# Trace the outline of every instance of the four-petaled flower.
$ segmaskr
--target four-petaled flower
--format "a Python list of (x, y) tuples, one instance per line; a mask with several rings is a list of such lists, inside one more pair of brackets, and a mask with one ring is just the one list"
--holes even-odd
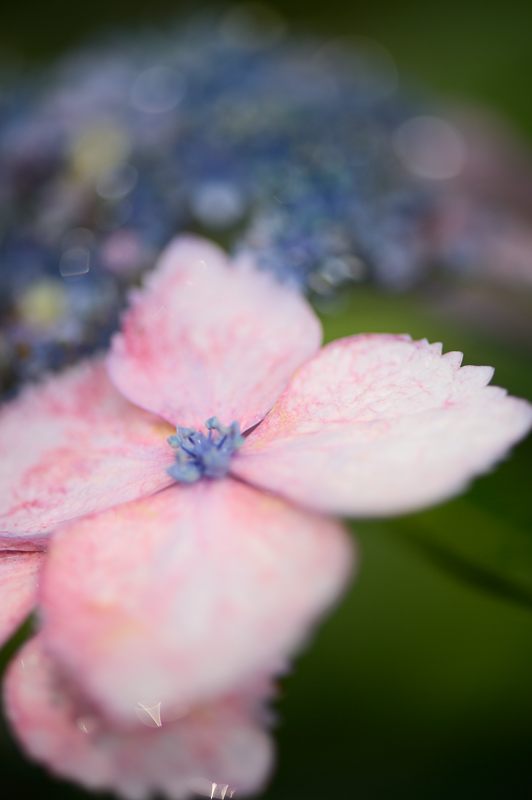
[[(319, 349), (322, 329), (307, 301), (242, 258), (231, 266), (219, 248), (198, 239), (184, 237), (171, 245), (143, 288), (136, 292), (106, 359), (95, 358), (25, 392), (0, 415), (0, 510), (3, 635), (7, 635), (36, 603), (41, 631), (11, 667), (7, 681), (7, 708), (18, 736), (30, 753), (56, 770), (88, 785), (112, 788), (131, 798), (162, 790), (170, 797), (186, 797), (200, 778), (251, 791), (259, 786), (268, 768), (269, 752), (260, 717), (261, 701), (270, 693), (267, 676), (281, 669), (321, 613), (337, 599), (353, 564), (349, 538), (341, 524), (324, 513), (352, 516), (400, 513), (446, 499), (496, 462), (531, 427), (532, 407), (489, 384), (492, 369), (460, 366), (462, 356), (405, 336), (367, 335), (345, 338)], [(139, 711), (156, 722), (154, 728), (138, 730)], [(219, 742), (220, 725), (225, 726), (225, 746)], [(124, 763), (135, 764), (124, 778)]]

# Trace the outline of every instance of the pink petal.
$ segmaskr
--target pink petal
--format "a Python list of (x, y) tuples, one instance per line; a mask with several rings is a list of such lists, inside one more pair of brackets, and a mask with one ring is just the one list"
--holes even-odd
[(260, 789), (268, 776), (272, 761), (272, 745), (259, 720), (260, 698), (247, 693), (220, 698), (176, 721), (146, 717), (145, 725), (139, 722), (131, 730), (113, 727), (94, 712), (67, 683), (53, 662), (46, 654), (38, 638), (26, 645), (9, 668), (6, 680), (6, 706), (8, 717), (21, 744), (30, 756), (60, 776), (77, 782), (91, 790), (112, 790), (122, 797), (138, 800), (160, 794), (178, 800), (202, 794), (219, 798), (252, 793)]
[(310, 625), (336, 599), (347, 578), (350, 566), (350, 539), (340, 525), (302, 511), (234, 480), (221, 480), (171, 488), (155, 496), (70, 524), (52, 543), (43, 579), (42, 608), (46, 645), (107, 714), (116, 718), (132, 718), (141, 704), (181, 712), (234, 686), (259, 670), (274, 671), (304, 638)]
[(34, 607), (38, 574), (44, 554), (38, 552), (2, 552), (0, 556), (0, 647), (6, 642)]
[(34, 537), (36, 546), (44, 533), (64, 521), (152, 493), (172, 482), (165, 470), (173, 461), (173, 452), (166, 442), (170, 427), (135, 407), (121, 397), (109, 381), (102, 360), (92, 360), (49, 379), (42, 384), (28, 389), (0, 412), (0, 532), (9, 534)]
[(441, 356), (441, 346), (411, 341), (408, 336), (370, 335), (342, 339), (328, 346), (300, 369), (268, 417), (250, 436), (231, 464), (237, 476), (312, 508), (350, 515), (382, 515), (409, 511), (445, 499), (462, 490), (475, 475), (487, 471), (527, 432), (532, 422), (532, 408), (527, 402), (507, 396), (502, 389), (486, 386), (494, 373), (490, 367), (460, 367), (461, 355), (454, 352)]
[(256, 270), (248, 263), (230, 264), (222, 250), (208, 241), (184, 236), (171, 244), (162, 257), (159, 268), (149, 278), (143, 290), (134, 295), (132, 306), (123, 319), (123, 333), (115, 337), (108, 362), (111, 376), (119, 390), (132, 401), (175, 424), (198, 427), (211, 416), (217, 416), (225, 425), (238, 420), (243, 431), (258, 422), (271, 407), (288, 382), (294, 369), (316, 352), (321, 340), (321, 327), (311, 308), (298, 293), (280, 285), (268, 274)]

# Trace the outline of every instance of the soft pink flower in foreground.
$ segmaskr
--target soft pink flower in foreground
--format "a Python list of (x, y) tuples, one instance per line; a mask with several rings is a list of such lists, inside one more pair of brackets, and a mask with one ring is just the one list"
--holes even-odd
[[(485, 367), (460, 367), (461, 355), (403, 336), (379, 335), (348, 337), (319, 350), (320, 324), (304, 299), (243, 261), (231, 266), (218, 247), (189, 237), (172, 245), (142, 291), (137, 292), (106, 360), (92, 360), (24, 393), (0, 415), (0, 528), (7, 567), (5, 635), (30, 607), (38, 562), (43, 561), (37, 602), (41, 627), (38, 642), (31, 644), (39, 666), (29, 667), (24, 655), (12, 666), (7, 685), (7, 706), (18, 737), (34, 757), (90, 786), (90, 778), (133, 798), (158, 790), (176, 798), (188, 795), (195, 777), (216, 781), (239, 770), (231, 747), (211, 755), (221, 776), (210, 775), (198, 738), (254, 728), (264, 693), (241, 690), (259, 675), (274, 673), (296, 649), (315, 620), (334, 601), (345, 584), (351, 565), (349, 538), (340, 524), (322, 514), (383, 515), (419, 508), (459, 492), (474, 475), (487, 470), (530, 428), (531, 406), (488, 384), (493, 371)], [(259, 787), (267, 768), (266, 746), (259, 745), (253, 774), (236, 776), (244, 792)], [(167, 723), (152, 733), (139, 728), (138, 713), (146, 709), (159, 709)], [(83, 698), (100, 732), (75, 731), (78, 698)], [(66, 740), (75, 735), (76, 759), (68, 763)], [(135, 761), (131, 787), (121, 772)], [(168, 759), (168, 752), (182, 752), (191, 769), (178, 759)], [(63, 706), (53, 707), (54, 690), (63, 698)], [(165, 778), (153, 779), (158, 764)], [(45, 555), (47, 536), (55, 532)]]

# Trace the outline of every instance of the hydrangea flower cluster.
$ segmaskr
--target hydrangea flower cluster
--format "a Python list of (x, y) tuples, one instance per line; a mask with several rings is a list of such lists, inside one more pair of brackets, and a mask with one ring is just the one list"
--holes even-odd
[(273, 763), (265, 705), (272, 695), (272, 678), (283, 669), (319, 618), (341, 594), (354, 564), (350, 537), (335, 516), (386, 515), (419, 508), (450, 497), (499, 460), (532, 425), (532, 406), (489, 384), (493, 371), (486, 367), (461, 366), (461, 353), (442, 354), (441, 346), (396, 335), (355, 335), (321, 347), (320, 323), (305, 298), (242, 255), (232, 264), (221, 249), (200, 238), (176, 240), (132, 300), (106, 357), (97, 356), (25, 390), (0, 413), (0, 636), (5, 640), (32, 608), (37, 608), (37, 634), (14, 658), (6, 677), (6, 709), (16, 737), (31, 756), (59, 774), (95, 789), (109, 789), (133, 800), (159, 794), (178, 800), (200, 793), (223, 798), (260, 790)]
[(310, 292), (326, 295), (347, 281), (376, 280), (383, 286), (402, 287), (414, 280), (432, 258), (431, 227), (439, 196), (438, 182), (422, 179), (406, 166), (396, 146), (395, 135), (405, 122), (421, 113), (419, 105), (398, 88), (396, 71), (390, 56), (375, 43), (362, 40), (353, 43), (289, 37), (275, 15), (254, 22), (240, 10), (186, 23), (169, 32), (119, 39), (77, 53), (5, 97), (0, 114), (0, 218), (0, 318), (7, 332), (0, 342), (0, 374), (7, 389), (107, 344), (127, 289), (152, 265), (167, 242), (182, 230), (197, 230), (224, 241), (235, 252), (252, 251), (259, 266)]

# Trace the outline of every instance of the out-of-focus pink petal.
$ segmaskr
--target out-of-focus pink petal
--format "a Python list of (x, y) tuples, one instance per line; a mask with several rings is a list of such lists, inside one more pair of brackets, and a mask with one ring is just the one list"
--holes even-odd
[(52, 542), (42, 582), (41, 603), (46, 644), (107, 715), (120, 719), (133, 718), (140, 706), (157, 706), (180, 713), (233, 687), (259, 670), (276, 671), (305, 636), (311, 623), (336, 599), (350, 572), (350, 540), (341, 525), (297, 509), (278, 499), (229, 479), (171, 488), (156, 495), (68, 525)]
[(463, 489), (474, 476), (488, 470), (529, 429), (532, 422), (532, 408), (527, 402), (508, 396), (502, 389), (487, 386), (494, 372), (490, 367), (460, 367), (461, 353), (441, 354), (441, 346), (400, 336), (370, 335), (342, 339), (324, 348), (319, 355), (300, 369), (268, 417), (250, 436), (231, 464), (233, 472), (249, 482), (277, 492), (308, 507), (350, 515), (382, 515), (408, 511), (442, 500)]
[(77, 782), (92, 790), (110, 790), (125, 798), (143, 800), (159, 794), (174, 800), (180, 800), (201, 794), (218, 798), (253, 793), (261, 788), (268, 775), (272, 761), (272, 745), (260, 722), (260, 699), (247, 692), (218, 699), (178, 720), (168, 721), (154, 712), (130, 729), (114, 728), (91, 709), (65, 680), (54, 663), (46, 654), (38, 638), (26, 645), (10, 666), (6, 680), (6, 710), (15, 734), (28, 754), (60, 776)]
[(9, 638), (30, 612), (34, 605), (37, 586), (38, 573), (43, 559), (43, 554), (38, 552), (2, 552), (0, 556), (0, 646)]
[(20, 397), (5, 407), (0, 414), (0, 532), (18, 537), (35, 536), (37, 546), (44, 533), (64, 521), (152, 493), (173, 482), (164, 470), (173, 462), (173, 453), (165, 439), (171, 431), (168, 425), (124, 400), (108, 379), (102, 360), (91, 360), (26, 390)]
[(159, 267), (148, 279), (144, 289), (132, 296), (132, 306), (123, 319), (123, 332), (114, 338), (108, 363), (112, 379), (123, 394), (132, 401), (176, 424), (198, 427), (211, 416), (217, 416), (225, 425), (236, 420), (244, 430), (259, 421), (271, 407), (297, 367), (315, 353), (321, 341), (321, 327), (310, 306), (299, 293), (279, 285), (271, 275), (256, 270), (247, 262), (230, 263), (221, 249), (205, 240), (184, 236), (171, 244), (162, 257)]

